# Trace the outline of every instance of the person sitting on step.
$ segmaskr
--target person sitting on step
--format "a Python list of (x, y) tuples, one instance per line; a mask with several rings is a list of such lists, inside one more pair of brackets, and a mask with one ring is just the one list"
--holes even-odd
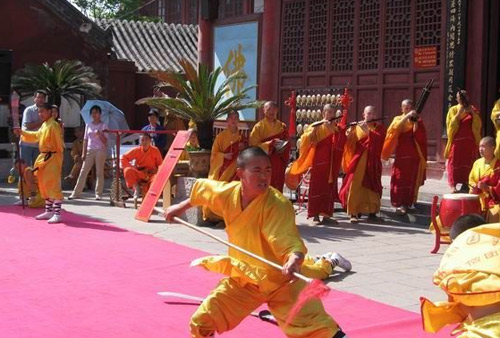
[[(140, 135), (140, 142), (139, 146), (133, 148), (121, 157), (121, 166), (123, 170), (124, 177), (127, 187), (131, 189), (134, 188), (134, 199), (138, 199), (139, 197), (144, 195), (155, 176), (158, 171), (159, 166), (162, 164), (162, 157), (158, 148), (151, 145), (151, 137), (147, 132)], [(143, 191), (141, 191), (140, 183), (147, 183), (142, 186)]]

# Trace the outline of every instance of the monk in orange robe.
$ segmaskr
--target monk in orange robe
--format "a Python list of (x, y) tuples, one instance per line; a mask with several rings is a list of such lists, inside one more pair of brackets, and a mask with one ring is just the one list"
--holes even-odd
[(332, 217), (334, 209), (334, 203), (338, 197), (337, 180), (342, 157), (343, 149), (346, 139), (345, 132), (345, 128), (338, 126), (334, 121), (330, 122), (335, 116), (335, 108), (330, 104), (326, 104), (323, 109), (324, 124), (309, 127), (300, 138), (300, 156), (292, 165), (288, 175), (299, 175), (311, 168), (310, 175), (310, 180), (308, 192), (308, 218), (313, 217), (314, 222), (320, 222), (319, 215), (323, 216), (322, 224), (326, 222)]
[(388, 160), (392, 153), (395, 151), (394, 163), (392, 168), (391, 179), (391, 187), (390, 191), (391, 203), (396, 209), (396, 213), (402, 214), (406, 214), (408, 208), (411, 208), (417, 200), (419, 187), (424, 184), (427, 158), (427, 142), (426, 131), (422, 119), (418, 117), (418, 113), (414, 109), (412, 100), (407, 99), (402, 102), (401, 106), (402, 114), (394, 118), (388, 129), (381, 155), (383, 160)]
[(446, 120), (446, 126), (448, 139), (444, 153), (444, 157), (448, 160), (447, 165), (448, 183), (454, 192), (456, 192), (456, 186), (459, 182), (466, 187), (468, 182), (468, 178), (474, 162), (478, 157), (478, 148), (481, 137), (481, 120), (480, 115), (476, 108), (469, 103), (469, 99), (467, 93), (463, 90), (457, 92), (456, 97), (458, 104), (449, 109)]
[(377, 117), (377, 114), (374, 106), (365, 106), (363, 114), (364, 121), (354, 126), (350, 127), (347, 131), (347, 137), (342, 164), (345, 174), (342, 186), (339, 193), (339, 198), (343, 206), (351, 217), (350, 219), (351, 223), (358, 223), (360, 214), (368, 214), (369, 220), (375, 221), (379, 219), (376, 215), (380, 209), (380, 201), (382, 193), (381, 174), (382, 174), (381, 153), (386, 133), (386, 128), (382, 125), (376, 122), (369, 122)]
[[(227, 128), (216, 136), (211, 152), (210, 167), (208, 178), (213, 180), (220, 181), (230, 182), (236, 179), (236, 160), (240, 151), (246, 147), (247, 141), (244, 136), (240, 134), (238, 130), (239, 116), (238, 111), (231, 111), (227, 116)], [(222, 218), (214, 214), (208, 207), (203, 207), (203, 216), (204, 220), (213, 221), (220, 221)]]
[[(139, 183), (143, 182), (148, 184), (142, 186), (146, 192), (159, 169), (159, 167), (162, 163), (162, 158), (161, 153), (157, 147), (151, 145), (151, 136), (147, 133), (143, 133), (140, 138), (140, 145), (132, 149), (122, 156), (121, 161), (121, 165), (123, 169), (124, 176), (127, 187), (131, 189), (135, 187), (134, 198), (138, 198), (142, 192), (144, 195), (144, 191), (140, 192)], [(130, 162), (135, 161), (133, 166)]]
[(285, 179), (285, 171), (289, 161), (290, 146), (288, 142), (288, 133), (286, 124), (277, 119), (278, 107), (275, 101), (267, 101), (264, 105), (264, 118), (255, 125), (250, 134), (250, 146), (258, 146), (268, 153), (271, 159), (272, 167), (272, 174), (271, 185), (282, 193)]

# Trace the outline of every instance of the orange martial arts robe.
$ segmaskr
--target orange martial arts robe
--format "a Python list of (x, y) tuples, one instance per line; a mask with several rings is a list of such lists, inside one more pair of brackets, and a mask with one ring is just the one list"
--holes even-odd
[(380, 201), (382, 193), (382, 186), (381, 182), (382, 166), (380, 157), (386, 133), (386, 129), (382, 124), (374, 123), (369, 125), (369, 134), (366, 134), (364, 130), (358, 126), (351, 127), (348, 131), (347, 141), (346, 141), (342, 163), (344, 169), (345, 175), (339, 194), (339, 199), (349, 215), (377, 213), (380, 209)]
[(455, 105), (449, 109), (446, 120), (446, 126), (448, 138), (444, 154), (444, 158), (448, 159), (447, 166), (448, 181), (449, 185), (453, 187), (458, 183), (467, 183), (470, 171), (475, 160), (479, 157), (478, 148), (481, 137), (481, 119), (478, 111), (472, 106), (472, 114), (467, 114), (460, 120), (458, 114), (461, 105)]
[[(236, 174), (236, 160), (240, 150), (240, 145), (244, 146), (247, 142), (239, 132), (232, 133), (229, 129), (226, 129), (219, 133), (215, 139), (212, 147), (210, 161), (210, 168), (208, 178), (212, 180), (229, 182), (237, 179)], [(216, 221), (221, 219), (221, 217), (214, 214), (208, 207), (203, 207), (203, 217), (205, 220)], [(226, 159), (223, 155), (227, 153), (232, 153), (232, 159)]]
[(38, 180), (38, 185), (41, 196), (45, 199), (62, 200), (63, 196), (61, 188), (61, 180), (64, 144), (61, 132), (61, 127), (52, 117), (45, 121), (37, 131), (22, 131), (22, 136), (26, 142), (38, 142), (40, 152), (34, 164), (34, 173)]
[[(305, 286), (305, 282), (297, 279), (292, 281), (282, 275), (281, 271), (229, 247), (227, 256), (215, 256), (200, 258), (191, 265), (200, 265), (209, 270), (227, 275), (205, 299), (191, 318), (190, 328), (192, 337), (206, 337), (215, 332), (220, 333), (230, 330), (236, 326), (247, 316), (265, 302), (287, 337), (300, 338), (331, 338), (338, 330), (338, 326), (325, 311), (320, 300), (315, 299), (307, 302), (289, 325), (285, 325), (288, 314), (295, 303), (300, 292)], [(235, 181), (227, 183), (204, 179), (200, 179), (193, 185), (190, 201), (193, 206), (209, 206), (224, 219), (229, 242), (281, 265), (285, 263), (293, 252), (306, 253), (306, 249), (298, 231), (295, 221), (295, 215), (292, 204), (280, 193), (275, 189), (270, 187), (266, 192), (257, 197), (242, 211), (241, 204), (241, 182)]]
[(270, 157), (272, 166), (272, 172), (271, 185), (282, 193), (285, 179), (285, 171), (289, 161), (290, 145), (289, 143), (281, 152), (276, 151), (274, 147), (275, 143), (275, 139), (279, 139), (283, 141), (288, 141), (288, 132), (285, 123), (278, 120), (270, 123), (265, 117), (254, 126), (251, 132), (249, 142), (251, 146), (258, 146), (268, 153)]
[(419, 187), (424, 184), (426, 176), (427, 148), (427, 138), (425, 128), (423, 122), (420, 117), (416, 124), (408, 120), (403, 122), (404, 113), (394, 118), (387, 131), (381, 156), (382, 160), (387, 160), (395, 150), (395, 159), (392, 167), (390, 196), (392, 206), (397, 207), (405, 206), (408, 207), (413, 205), (417, 200)]
[(490, 116), (496, 131), (496, 143), (495, 154), (496, 158), (500, 159), (500, 121), (496, 121), (496, 118), (500, 118), (500, 99), (498, 99), (495, 103)]
[[(141, 145), (132, 149), (122, 156), (121, 161), (121, 165), (123, 169), (124, 176), (127, 187), (132, 188), (141, 181), (144, 181), (148, 183), (152, 182), (159, 167), (162, 163), (162, 157), (158, 148), (154, 146), (150, 146), (146, 152)], [(133, 167), (131, 163), (135, 159), (135, 164)], [(144, 187), (145, 191), (148, 187)]]
[(317, 127), (310, 126), (301, 137), (300, 142), (300, 155), (298, 159), (292, 163), (290, 170), (290, 175), (299, 175), (311, 168), (308, 196), (308, 217), (313, 217), (317, 215), (333, 216), (334, 204), (338, 197), (337, 182), (342, 157), (343, 147), (346, 141), (345, 130), (334, 124), (331, 130), (325, 123)]
[[(482, 210), (485, 214), (488, 223), (495, 223), (500, 221), (500, 186), (499, 182), (500, 174), (500, 160), (494, 158), (490, 163), (486, 163), (484, 158), (480, 158), (475, 161), (469, 176), (469, 184), (471, 192), (479, 195)], [(478, 187), (479, 182), (485, 182), (488, 186), (488, 191), (481, 191)]]
[(449, 301), (433, 303), (421, 296), (421, 312), (424, 330), (432, 333), (437, 332), (447, 325), (452, 324), (460, 324), (451, 334), (459, 334), (458, 338), (495, 338), (500, 337), (500, 311), (496, 311), (474, 320), (468, 318), (468, 309), (462, 306), (479, 307), (489, 306), (500, 302), (500, 223), (493, 223), (472, 228), (459, 235), (448, 248), (443, 256), (439, 268), (434, 274), (433, 283), (445, 291)]

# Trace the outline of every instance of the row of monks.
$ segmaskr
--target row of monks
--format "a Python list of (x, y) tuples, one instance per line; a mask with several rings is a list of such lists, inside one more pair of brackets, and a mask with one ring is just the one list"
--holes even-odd
[[(289, 167), (289, 154), (288, 133), (286, 125), (277, 119), (278, 107), (273, 101), (266, 102), (263, 109), (264, 118), (253, 127), (248, 142), (238, 131), (238, 113), (229, 114), (227, 120), (228, 128), (217, 136), (212, 151), (209, 178), (224, 181), (235, 180), (236, 158), (239, 151), (249, 144), (259, 146), (270, 155), (272, 163), (272, 186), (282, 192), (285, 183), (294, 190), (305, 174), (308, 174), (308, 217), (317, 222), (328, 222), (333, 215), (334, 202), (339, 202), (347, 212), (352, 223), (358, 222), (362, 215), (367, 215), (369, 220), (377, 220), (382, 192), (382, 161), (394, 156), (391, 175), (390, 192), (391, 203), (399, 214), (405, 214), (407, 210), (413, 208), (418, 196), (419, 187), (424, 184), (426, 176), (427, 140), (425, 127), (411, 100), (407, 99), (401, 103), (401, 114), (395, 117), (387, 128), (382, 124), (374, 106), (366, 106), (363, 111), (363, 121), (347, 124), (345, 116), (338, 116), (333, 105), (326, 104), (323, 109), (323, 120), (310, 126), (305, 130), (298, 143), (299, 156)], [(444, 155), (447, 160), (448, 182), (453, 192), (457, 191), (457, 185), (470, 186), (470, 192), (480, 194), (484, 209), (496, 203), (493, 185), (500, 174), (500, 163), (493, 154), (500, 155), (500, 151), (492, 138), (485, 138), (484, 145), (480, 148), (482, 122), (478, 110), (470, 104), (467, 93), (462, 90), (456, 94), (457, 104), (451, 107), (447, 115), (446, 126), (448, 139)], [(500, 116), (500, 99), (494, 107), (491, 117), (494, 123)], [(215, 221), (219, 218), (207, 209), (203, 211), (206, 219)], [(338, 175), (342, 172), (344, 176), (341, 186), (337, 185)]]

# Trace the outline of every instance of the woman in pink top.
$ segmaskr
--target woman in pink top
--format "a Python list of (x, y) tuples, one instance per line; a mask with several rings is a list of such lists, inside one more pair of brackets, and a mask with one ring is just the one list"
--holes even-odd
[(85, 184), (88, 175), (95, 163), (97, 180), (95, 190), (95, 200), (101, 200), (104, 184), (104, 166), (107, 154), (107, 138), (104, 131), (108, 129), (107, 125), (101, 121), (101, 108), (97, 105), (93, 105), (90, 111), (92, 121), (86, 125), (84, 139), (82, 156), (83, 164), (75, 187), (68, 199), (74, 199), (79, 198)]

